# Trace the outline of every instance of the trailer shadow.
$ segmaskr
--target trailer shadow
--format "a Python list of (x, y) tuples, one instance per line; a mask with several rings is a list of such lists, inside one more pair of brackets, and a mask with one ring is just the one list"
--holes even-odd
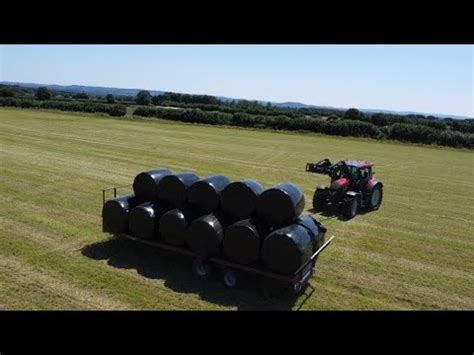
[(311, 295), (311, 286), (308, 287), (300, 297), (296, 298), (281, 285), (259, 278), (250, 276), (243, 278), (242, 282), (238, 287), (230, 289), (224, 285), (221, 276), (216, 273), (208, 280), (201, 280), (192, 275), (191, 269), (192, 259), (188, 257), (168, 251), (156, 248), (124, 238), (113, 237), (107, 240), (86, 246), (82, 250), (82, 255), (97, 260), (107, 260), (107, 264), (115, 268), (128, 269), (134, 269), (142, 276), (151, 279), (159, 279), (164, 280), (164, 285), (175, 292), (197, 294), (204, 300), (224, 306), (233, 306), (240, 310), (288, 310), (301, 308)]

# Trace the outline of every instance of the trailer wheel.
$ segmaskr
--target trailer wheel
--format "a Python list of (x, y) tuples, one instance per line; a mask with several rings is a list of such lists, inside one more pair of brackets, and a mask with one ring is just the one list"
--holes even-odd
[(298, 295), (301, 291), (303, 287), (303, 283), (300, 281), (296, 282), (293, 286), (293, 291), (295, 295)]
[(231, 270), (227, 270), (224, 272), (223, 279), (224, 285), (230, 288), (234, 288), (238, 283), (238, 276), (236, 272)]
[(211, 265), (207, 263), (200, 259), (196, 259), (193, 261), (192, 270), (194, 275), (200, 278), (204, 279), (208, 279), (210, 275), (212, 270)]

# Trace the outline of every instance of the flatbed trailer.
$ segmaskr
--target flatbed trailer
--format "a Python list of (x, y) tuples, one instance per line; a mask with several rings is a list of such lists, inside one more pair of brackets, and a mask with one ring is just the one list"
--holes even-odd
[(316, 261), (318, 256), (328, 247), (335, 237), (333, 236), (324, 243), (318, 250), (314, 252), (310, 259), (298, 269), (294, 275), (284, 275), (273, 272), (263, 267), (251, 266), (239, 264), (216, 256), (204, 259), (186, 247), (179, 247), (168, 244), (158, 240), (149, 240), (137, 238), (126, 233), (115, 234), (115, 237), (125, 238), (154, 247), (172, 252), (193, 258), (192, 272), (195, 276), (205, 279), (209, 277), (213, 269), (217, 268), (223, 270), (223, 278), (224, 284), (228, 287), (235, 287), (239, 279), (239, 274), (252, 274), (279, 281), (290, 285), (295, 294), (299, 294), (300, 292), (316, 272)]
[[(321, 247), (312, 254), (311, 258), (306, 261), (293, 275), (286, 275), (273, 272), (267, 269), (263, 265), (253, 266), (239, 264), (217, 256), (204, 259), (187, 247), (175, 246), (166, 243), (158, 239), (145, 239), (137, 238), (127, 233), (114, 234), (115, 237), (128, 239), (157, 248), (169, 251), (193, 258), (192, 269), (192, 273), (196, 276), (203, 279), (207, 279), (211, 274), (213, 269), (221, 269), (223, 272), (223, 280), (225, 285), (231, 288), (237, 285), (241, 274), (251, 274), (278, 281), (290, 286), (295, 295), (299, 294), (304, 288), (316, 271), (316, 262), (318, 257), (334, 240), (335, 236), (331, 236)], [(106, 195), (107, 191), (113, 190), (114, 199), (117, 195), (117, 191), (119, 187), (103, 190), (103, 202), (105, 205)]]

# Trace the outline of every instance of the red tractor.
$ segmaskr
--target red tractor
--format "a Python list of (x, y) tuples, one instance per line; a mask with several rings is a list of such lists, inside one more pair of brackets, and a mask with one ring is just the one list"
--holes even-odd
[(317, 163), (307, 163), (306, 168), (307, 172), (329, 175), (331, 179), (331, 183), (330, 187), (317, 186), (316, 190), (313, 197), (313, 207), (315, 211), (324, 211), (331, 207), (342, 213), (347, 218), (352, 218), (358, 213), (359, 209), (364, 208), (371, 210), (377, 210), (381, 205), (383, 194), (383, 184), (374, 178), (372, 169), (373, 163), (367, 161), (345, 160), (333, 165), (327, 158)]

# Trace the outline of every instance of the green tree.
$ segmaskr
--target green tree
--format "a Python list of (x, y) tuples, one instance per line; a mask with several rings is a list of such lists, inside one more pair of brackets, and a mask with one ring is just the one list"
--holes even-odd
[(152, 101), (152, 97), (149, 91), (143, 90), (141, 90), (136, 96), (135, 100), (137, 104), (142, 105), (150, 105)]
[(152, 101), (153, 105), (157, 106), (161, 104), (163, 100), (162, 97), (164, 95), (157, 95), (152, 97)]
[(87, 100), (89, 99), (89, 95), (86, 93), (80, 92), (82, 93), (78, 93), (73, 96), (73, 98), (78, 99), (83, 99)]
[(349, 108), (344, 114), (344, 118), (347, 119), (359, 120), (359, 119), (363, 118), (363, 113), (358, 110), (359, 109), (353, 108)]
[(43, 101), (46, 100), (50, 100), (52, 96), (51, 93), (47, 87), (39, 87), (36, 92), (36, 98)]
[(108, 94), (106, 97), (106, 99), (107, 103), (112, 104), (116, 103), (115, 102), (115, 99), (113, 95), (112, 94)]
[(8, 88), (0, 88), (0, 97), (14, 97), (15, 95), (14, 91)]

